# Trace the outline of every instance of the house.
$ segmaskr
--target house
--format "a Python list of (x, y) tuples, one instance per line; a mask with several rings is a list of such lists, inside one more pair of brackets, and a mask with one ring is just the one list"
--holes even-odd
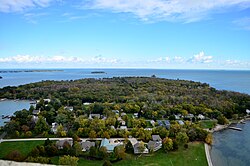
[(33, 110), (32, 113), (34, 115), (38, 115), (40, 112), (40, 110)]
[(52, 122), (51, 132), (55, 134), (57, 134), (57, 131), (58, 123), (54, 122), (53, 124)]
[(110, 139), (110, 140), (105, 138), (103, 139), (102, 139), (100, 147), (106, 147), (107, 151), (107, 152), (111, 153), (109, 152), (113, 152), (113, 151), (116, 146), (123, 145), (123, 143), (119, 141), (114, 139)]
[(205, 116), (201, 114), (200, 113), (197, 117), (199, 118), (197, 119), (204, 120), (205, 118)]
[(179, 120), (180, 118), (180, 116), (178, 115), (174, 115), (176, 120)]
[(123, 112), (122, 114), (121, 112), (121, 116), (125, 116), (127, 114)]
[(161, 142), (162, 140), (159, 135), (152, 135), (152, 140), (154, 141)]
[(95, 142), (85, 141), (87, 142), (81, 142), (82, 151), (89, 151), (92, 146), (95, 146)]
[(191, 119), (195, 116), (193, 114), (189, 114), (185, 116), (185, 118), (190, 119)]
[(62, 139), (64, 140), (60, 140), (56, 142), (56, 147), (59, 149), (63, 149), (63, 147), (65, 144), (69, 144), (72, 148), (73, 142), (73, 140), (71, 139), (66, 140), (68, 139), (66, 139)]
[(101, 115), (99, 114), (90, 114), (89, 117), (89, 119), (97, 118), (100, 119)]
[(127, 126), (120, 126), (120, 129), (125, 130), (127, 130)]
[(134, 150), (134, 154), (144, 154), (149, 153), (148, 147), (147, 149), (144, 145), (144, 149), (139, 149), (141, 148), (140, 145), (141, 143), (145, 144), (142, 142), (137, 142), (137, 143), (133, 145)]
[(82, 104), (85, 106), (87, 106), (91, 104), (92, 103), (86, 102)]
[(119, 110), (113, 110), (111, 111), (117, 115), (119, 115)]
[(68, 106), (64, 107), (64, 109), (69, 111), (73, 111), (73, 106)]
[[(43, 99), (44, 103), (48, 103), (51, 102), (51, 99)], [(40, 101), (41, 100), (37, 100), (36, 103), (39, 103)]]
[(148, 149), (154, 151), (154, 152), (158, 150), (162, 147), (162, 142), (160, 141), (161, 142), (156, 141), (152, 141), (150, 140), (147, 145)]
[(160, 126), (164, 126), (161, 120), (157, 120), (158, 125)]
[(138, 118), (138, 113), (134, 113), (134, 117), (137, 118)]
[(118, 116), (117, 121), (121, 122), (123, 120), (121, 119), (123, 118), (119, 117)]
[(39, 118), (38, 116), (32, 115), (31, 119), (31, 123), (32, 122), (36, 124)]
[(127, 123), (123, 120), (119, 122), (122, 124), (120, 125), (125, 126), (126, 124)]
[(154, 126), (155, 126), (155, 121), (154, 120), (150, 120), (151, 125)]
[(181, 120), (176, 121), (181, 125), (184, 125), (184, 122)]
[(51, 102), (51, 99), (44, 99), (43, 98), (44, 102), (48, 103)]
[(248, 109), (246, 109), (246, 113), (249, 114), (250, 114), (250, 110)]
[(171, 129), (170, 128), (171, 125), (169, 120), (165, 120), (164, 122), (167, 129)]

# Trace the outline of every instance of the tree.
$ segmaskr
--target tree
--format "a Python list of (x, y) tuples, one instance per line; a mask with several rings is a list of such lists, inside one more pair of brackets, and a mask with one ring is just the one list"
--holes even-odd
[(109, 131), (104, 131), (103, 133), (103, 137), (109, 139), (110, 137), (109, 133), (107, 132)]
[(142, 140), (139, 144), (138, 149), (140, 153), (143, 153), (145, 149), (144, 141), (143, 143)]
[(125, 147), (126, 151), (126, 153), (131, 153), (131, 155), (134, 151), (132, 143), (129, 141), (128, 141)]
[(77, 166), (79, 158), (70, 156), (68, 155), (64, 155), (63, 157), (59, 157), (59, 163), (60, 165), (64, 165)]
[(179, 144), (183, 144), (187, 143), (189, 138), (188, 137), (186, 133), (184, 132), (179, 132), (178, 134), (177, 132), (176, 139)]
[(103, 146), (99, 148), (99, 156), (104, 159), (106, 159), (108, 157), (107, 148)]
[(166, 152), (173, 150), (173, 142), (171, 138), (166, 137), (166, 138), (163, 139), (163, 147)]
[(205, 141), (206, 143), (211, 145), (213, 140), (212, 134), (210, 133), (209, 133), (206, 138)]
[(89, 138), (96, 138), (97, 136), (96, 132), (93, 130), (91, 130), (89, 134)]
[(75, 156), (79, 156), (81, 154), (82, 150), (82, 148), (79, 142), (75, 141), (73, 147), (74, 154)]
[(104, 161), (103, 166), (112, 166), (112, 164), (109, 160), (105, 160), (105, 163)]
[(221, 125), (228, 124), (229, 123), (228, 119), (223, 115), (222, 114), (217, 117), (218, 123), (219, 124), (223, 124)]
[(44, 118), (43, 117), (39, 117), (39, 118), (34, 129), (35, 133), (40, 134), (44, 132), (46, 132), (50, 129), (49, 128)]
[(97, 148), (95, 146), (91, 146), (93, 147), (90, 147), (89, 154), (91, 157), (95, 157), (97, 154)]
[(116, 146), (114, 150), (115, 156), (119, 159), (125, 159), (126, 155), (124, 146)]
[(18, 161), (20, 161), (18, 162), (23, 161), (24, 157), (22, 155), (18, 150), (13, 150), (15, 151), (12, 151), (8, 154), (7, 155), (5, 158), (8, 160), (11, 160)]

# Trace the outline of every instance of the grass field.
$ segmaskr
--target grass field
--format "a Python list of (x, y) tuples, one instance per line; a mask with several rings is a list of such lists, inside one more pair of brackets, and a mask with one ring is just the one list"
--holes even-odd
[(155, 153), (150, 156), (150, 153), (149, 155), (140, 157), (137, 159), (135, 157), (131, 157), (133, 158), (129, 160), (124, 160), (116, 163), (113, 165), (126, 166), (206, 166), (207, 164), (203, 143), (191, 143), (190, 142), (189, 147), (187, 150), (181, 149), (175, 152), (167, 153), (167, 154), (161, 150)]
[(204, 120), (199, 122), (202, 128), (209, 129), (210, 128), (214, 128), (214, 127), (216, 123), (216, 121), (212, 120)]
[[(185, 149), (182, 148), (175, 152), (166, 153), (161, 150), (152, 154), (143, 155), (139, 157), (137, 156), (131, 155), (128, 159), (113, 163), (113, 165), (122, 166), (206, 166), (207, 164), (204, 147), (203, 143), (194, 142), (196, 143), (189, 143), (189, 148), (185, 150)], [(44, 141), (28, 141), (24, 142), (4, 142), (0, 144), (0, 158), (2, 158), (8, 154), (10, 152), (14, 150), (19, 150), (22, 154), (26, 155), (30, 152), (32, 148), (36, 146), (44, 143)], [(102, 166), (103, 162), (105, 161), (87, 160), (83, 158), (79, 158), (78, 165), (81, 166), (81, 165), (88, 166)], [(54, 164), (58, 164), (58, 157), (53, 157), (52, 159), (52, 163)]]
[(24, 156), (27, 156), (30, 151), (36, 146), (39, 145), (41, 145), (45, 142), (43, 141), (30, 141), (22, 142), (24, 141), (20, 141), (16, 142), (4, 142), (0, 143), (0, 158), (4, 158), (7, 154), (15, 150), (17, 150), (21, 152)]

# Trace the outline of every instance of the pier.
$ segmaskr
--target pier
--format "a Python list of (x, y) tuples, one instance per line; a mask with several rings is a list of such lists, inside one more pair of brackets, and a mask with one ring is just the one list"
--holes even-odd
[(229, 127), (229, 129), (237, 130), (238, 131), (242, 131), (242, 129), (241, 128), (233, 127)]

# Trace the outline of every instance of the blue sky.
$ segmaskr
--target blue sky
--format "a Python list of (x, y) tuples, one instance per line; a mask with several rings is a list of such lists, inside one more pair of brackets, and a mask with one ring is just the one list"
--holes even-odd
[(178, 69), (250, 69), (250, 0), (132, 0), (78, 0), (74, 1), (60, 0), (0, 0), (0, 68), (122, 68), (155, 68)]

